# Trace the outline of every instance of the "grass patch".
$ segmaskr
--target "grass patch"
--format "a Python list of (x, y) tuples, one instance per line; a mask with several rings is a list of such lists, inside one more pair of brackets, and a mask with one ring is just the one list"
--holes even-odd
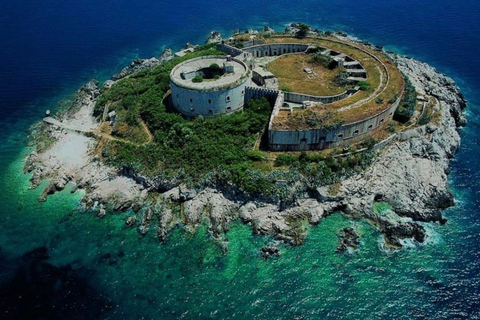
[[(274, 74), (278, 78), (280, 88), (287, 88), (293, 92), (317, 96), (327, 96), (340, 94), (346, 90), (348, 86), (340, 86), (335, 80), (337, 76), (342, 70), (341, 68), (328, 69), (322, 63), (312, 62), (309, 55), (296, 54), (281, 56), (268, 64), (267, 69)], [(313, 73), (309, 74), (304, 71), (304, 67), (311, 69)]]

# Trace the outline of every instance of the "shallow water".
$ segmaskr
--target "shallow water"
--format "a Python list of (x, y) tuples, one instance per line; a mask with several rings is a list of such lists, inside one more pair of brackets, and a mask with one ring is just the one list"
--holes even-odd
[[(81, 6), (50, 0), (39, 2), (23, 0), (4, 4), (0, 16), (0, 79), (1, 153), (0, 286), (0, 306), (5, 318), (18, 318), (19, 312), (26, 318), (42, 315), (54, 318), (121, 318), (316, 319), (321, 318), (368, 319), (393, 318), (478, 319), (480, 267), (479, 178), (478, 113), (480, 82), (477, 77), (480, 58), (474, 54), (480, 46), (478, 16), (480, 5), (473, 1), (452, 2), (380, 1), (369, 0), (354, 6), (349, 1), (302, 1), (299, 5), (286, 0), (226, 1), (222, 6), (188, 1), (180, 3), (144, 1), (84, 1)], [(29, 190), (28, 176), (22, 170), (27, 128), (40, 119), (46, 109), (55, 109), (56, 103), (73, 93), (78, 86), (93, 77), (103, 80), (134, 58), (158, 55), (164, 47), (180, 48), (186, 42), (201, 42), (212, 28), (229, 33), (236, 28), (270, 26), (282, 29), (287, 22), (302, 20), (322, 29), (342, 29), (354, 35), (425, 60), (455, 79), (470, 102), (468, 112), (469, 125), (462, 131), (462, 147), (452, 163), (451, 183), (458, 204), (444, 213), (449, 222), (445, 226), (427, 225), (430, 236), (426, 244), (407, 243), (405, 248), (397, 252), (384, 252), (380, 234), (365, 221), (351, 222), (339, 214), (332, 215), (310, 230), (305, 245), (298, 247), (281, 246), (282, 256), (263, 261), (258, 250), (272, 238), (252, 236), (250, 227), (235, 223), (228, 235), (228, 255), (212, 242), (204, 226), (193, 235), (175, 228), (164, 244), (159, 244), (152, 229), (143, 239), (134, 230), (124, 228), (125, 213), (108, 215), (104, 220), (77, 209), (81, 193), (71, 194), (67, 191), (53, 195), (46, 203), (39, 204), (36, 199), (43, 189)], [(357, 253), (336, 254), (339, 229), (353, 225), (359, 229), (363, 239)], [(43, 304), (54, 308), (32, 308), (32, 301), (38, 301), (37, 293), (41, 293)]]

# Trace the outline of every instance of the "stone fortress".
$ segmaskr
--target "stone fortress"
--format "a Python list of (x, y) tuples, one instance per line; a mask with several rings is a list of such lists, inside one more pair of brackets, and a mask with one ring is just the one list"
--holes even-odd
[[(248, 67), (244, 62), (230, 57), (216, 56), (208, 56), (188, 60), (178, 65), (172, 70), (170, 75), (171, 83), (170, 85), (172, 96), (173, 107), (183, 115), (189, 118), (199, 116), (209, 117), (242, 110), (245, 102), (245, 93), (247, 82), (250, 82), (249, 76), (250, 72)], [(196, 76), (200, 76), (203, 80), (197, 83), (192, 81)], [(215, 70), (211, 70), (211, 66), (216, 66)]]
[[(234, 46), (235, 37), (226, 41), (222, 40), (217, 46), (218, 50), (225, 52), (227, 56), (210, 56), (191, 59), (176, 66), (170, 73), (173, 108), (189, 119), (198, 116), (210, 117), (239, 111), (252, 98), (266, 97), (274, 107), (268, 125), (268, 148), (272, 151), (292, 151), (317, 150), (348, 145), (371, 137), (391, 120), (403, 94), (403, 78), (393, 62), (381, 53), (353, 42), (330, 37), (305, 37), (299, 38), (283, 35), (273, 35), (267, 38), (242, 42), (243, 49)], [(344, 72), (351, 86), (347, 86), (344, 91), (333, 95), (314, 95), (305, 90), (300, 91), (279, 89), (279, 83), (283, 80), (267, 69), (268, 65), (280, 57), (295, 55), (294, 59), (304, 59), (310, 51), (318, 52), (323, 56), (333, 60)], [(306, 79), (321, 77), (313, 69), (302, 66)], [(357, 83), (367, 81), (372, 87), (362, 92)], [(191, 81), (198, 76), (202, 78), (201, 82)], [(212, 76), (212, 65), (217, 75)]]

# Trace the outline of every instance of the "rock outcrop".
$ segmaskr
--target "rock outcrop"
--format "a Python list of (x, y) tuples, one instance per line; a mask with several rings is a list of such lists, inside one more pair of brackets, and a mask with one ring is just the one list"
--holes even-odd
[(136, 72), (137, 72), (151, 68), (156, 66), (160, 64), (164, 59), (162, 61), (154, 57), (153, 57), (149, 59), (138, 59), (131, 62), (130, 65), (124, 68), (118, 73), (113, 75), (112, 78), (116, 80), (121, 79)]

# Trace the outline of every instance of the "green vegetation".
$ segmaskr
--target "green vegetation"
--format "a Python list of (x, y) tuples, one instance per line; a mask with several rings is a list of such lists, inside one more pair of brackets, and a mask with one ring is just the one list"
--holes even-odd
[(352, 81), (348, 79), (349, 75), (345, 70), (341, 70), (341, 71), (337, 73), (334, 79), (335, 83), (339, 85), (340, 86), (346, 86), (352, 84)]
[(210, 71), (215, 72), (217, 72), (221, 70), (221, 67), (216, 63), (212, 63), (209, 67)]
[(417, 124), (420, 125), (424, 125), (428, 123), (432, 120), (432, 115), (431, 115), (426, 112), (424, 112), (421, 117), (417, 120)]
[(315, 53), (310, 54), (310, 62), (316, 64), (316, 65), (320, 65), (327, 69), (331, 70), (335, 69), (338, 65), (338, 64), (335, 60), (328, 56), (322, 55), (321, 53), (317, 52)]
[(416, 105), (416, 92), (414, 87), (409, 80), (408, 77), (404, 76), (405, 89), (404, 94), (401, 101), (400, 101), (399, 105), (394, 114), (394, 120), (404, 123), (408, 122), (413, 115), (415, 111)]
[(298, 29), (297, 33), (296, 31), (296, 36), (299, 37), (305, 37), (310, 29), (310, 27), (306, 24), (302, 23), (298, 23), (296, 26)]
[(211, 119), (200, 117), (189, 121), (174, 113), (168, 112), (163, 102), (165, 95), (169, 89), (169, 73), (174, 66), (186, 59), (201, 55), (220, 54), (212, 48), (202, 51), (198, 51), (158, 67), (135, 74), (118, 82), (110, 89), (106, 89), (99, 98), (95, 110), (96, 115), (101, 115), (106, 105), (112, 110), (119, 110), (132, 117), (127, 122), (127, 117), (119, 117), (118, 126), (139, 127), (139, 117), (144, 120), (153, 137), (153, 141), (149, 144), (137, 146), (116, 141), (109, 142), (102, 150), (103, 160), (114, 166), (132, 168), (138, 172), (155, 177), (167, 183), (211, 184), (229, 186), (234, 186), (244, 193), (274, 195), (275, 180), (270, 180), (258, 170), (254, 170), (254, 163), (263, 161), (262, 153), (252, 151), (254, 144), (266, 128), (271, 111), (270, 103), (265, 99), (251, 100), (242, 112)]
[(371, 86), (369, 82), (363, 81), (359, 81), (357, 85), (359, 86), (360, 90), (365, 91), (367, 91), (371, 89)]
[(196, 83), (200, 83), (203, 82), (203, 77), (199, 75), (195, 75), (195, 76), (192, 80), (192, 82)]
[(289, 169), (272, 169), (262, 152), (252, 150), (255, 144), (266, 129), (271, 111), (270, 103), (266, 99), (252, 100), (246, 105), (243, 112), (206, 119), (201, 116), (189, 121), (177, 114), (168, 111), (163, 102), (169, 87), (169, 73), (176, 64), (199, 55), (220, 54), (214, 49), (208, 48), (173, 60), (167, 64), (137, 73), (116, 83), (112, 88), (104, 90), (98, 99), (95, 111), (96, 116), (102, 115), (105, 107), (110, 111), (117, 110), (118, 117), (117, 126), (124, 126), (127, 133), (141, 127), (142, 119), (154, 137), (149, 144), (130, 144), (112, 140), (103, 147), (101, 154), (104, 161), (119, 168), (133, 168), (136, 172), (152, 177), (159, 182), (160, 188), (183, 183), (192, 186), (213, 186), (248, 195), (259, 195), (285, 201), (290, 201), (295, 198), (295, 194), (324, 185), (337, 182), (369, 165), (373, 156), (372, 152), (368, 151), (342, 158), (336, 158), (304, 153), (297, 156), (286, 154), (278, 156), (274, 166), (289, 167)]
[(344, 157), (333, 157), (333, 153), (327, 156), (319, 154), (302, 152), (298, 157), (288, 154), (282, 154), (277, 157), (274, 164), (277, 167), (289, 166), (291, 171), (300, 173), (300, 181), (304, 182), (307, 190), (312, 190), (320, 186), (333, 184), (363, 170), (372, 163), (374, 154), (372, 148), (375, 143), (374, 139), (367, 141), (367, 145), (365, 145), (369, 150)]
[(389, 122), (389, 123), (386, 129), (387, 132), (395, 133), (396, 131), (395, 126), (393, 122)]

